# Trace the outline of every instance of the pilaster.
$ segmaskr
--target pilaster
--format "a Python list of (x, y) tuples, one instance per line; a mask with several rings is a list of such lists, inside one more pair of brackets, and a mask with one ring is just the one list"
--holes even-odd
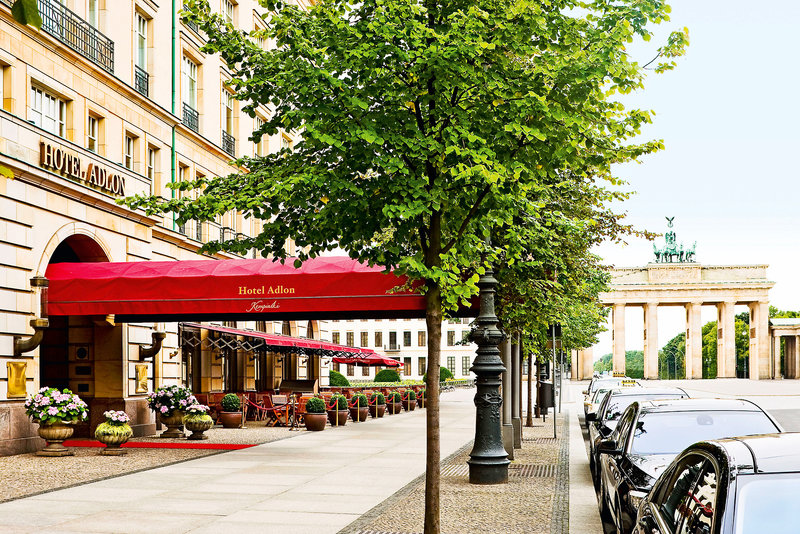
[(625, 304), (613, 304), (612, 322), (613, 320), (613, 354), (612, 358), (613, 366), (612, 368), (614, 373), (625, 373), (626, 362), (625, 353)]
[(645, 303), (644, 308), (644, 378), (649, 379), (658, 379), (658, 303)]
[(695, 302), (686, 303), (686, 330), (685, 371), (687, 379), (697, 379), (702, 378), (702, 334), (701, 311), (701, 303)]

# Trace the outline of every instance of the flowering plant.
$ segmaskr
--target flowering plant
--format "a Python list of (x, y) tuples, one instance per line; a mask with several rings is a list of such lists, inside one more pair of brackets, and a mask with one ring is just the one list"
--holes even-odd
[(75, 422), (86, 420), (88, 416), (88, 408), (86, 403), (68, 389), (61, 390), (54, 388), (42, 387), (35, 395), (28, 397), (25, 403), (26, 413), (36, 422), (47, 424), (59, 422)]
[(174, 411), (181, 411), (192, 405), (197, 404), (196, 398), (192, 395), (191, 390), (183, 386), (176, 385), (160, 387), (148, 395), (148, 406), (157, 413), (166, 416), (171, 416)]
[(104, 411), (105, 422), (113, 426), (121, 426), (127, 424), (130, 420), (130, 418), (125, 411)]
[(196, 403), (186, 407), (185, 411), (187, 415), (204, 415), (209, 409), (209, 407), (202, 404)]

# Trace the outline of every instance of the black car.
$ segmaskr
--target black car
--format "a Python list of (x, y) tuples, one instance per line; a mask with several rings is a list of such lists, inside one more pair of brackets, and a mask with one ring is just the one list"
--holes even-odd
[(754, 403), (743, 400), (719, 399), (681, 399), (658, 401), (634, 402), (625, 410), (610, 437), (598, 443), (600, 483), (600, 503), (601, 515), (616, 526), (617, 533), (629, 533), (633, 528), (639, 503), (652, 486), (661, 471), (686, 447), (698, 441), (738, 436), (782, 432), (781, 428), (773, 419)]
[(659, 387), (657, 388), (619, 388), (610, 390), (600, 405), (597, 411), (593, 413), (587, 413), (586, 417), (589, 434), (589, 451), (590, 469), (596, 490), (599, 489), (599, 455), (597, 451), (597, 446), (600, 441), (608, 437), (616, 427), (622, 414), (632, 402), (642, 402), (652, 400), (662, 400), (688, 398), (689, 396), (683, 389), (675, 387)]
[(797, 522), (797, 498), (800, 493), (800, 433), (782, 433), (700, 442), (686, 449), (664, 471), (640, 506), (635, 531), (639, 534), (669, 534), (679, 532), (706, 534), (788, 534), (800, 531)]
[(641, 387), (641, 384), (637, 381), (628, 377), (598, 377), (592, 379), (587, 389), (582, 392), (584, 396), (584, 416), (586, 415), (592, 405), (592, 400), (598, 389), (608, 389), (621, 387), (625, 384)]

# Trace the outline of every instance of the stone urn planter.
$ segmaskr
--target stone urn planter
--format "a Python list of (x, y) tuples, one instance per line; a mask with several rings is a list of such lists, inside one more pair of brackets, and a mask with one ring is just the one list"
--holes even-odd
[(106, 411), (103, 415), (107, 418), (104, 422), (98, 425), (95, 431), (95, 439), (96, 439), (107, 446), (99, 452), (102, 455), (117, 456), (126, 454), (125, 450), (121, 448), (121, 445), (128, 441), (133, 435), (133, 431), (129, 425), (130, 417), (123, 411)]
[(354, 422), (365, 422), (369, 415), (368, 398), (362, 393), (360, 393), (352, 396), (351, 405), (349, 409), (351, 417)]
[(213, 418), (206, 414), (193, 414), (189, 413), (184, 418), (184, 427), (193, 433), (186, 438), (190, 440), (205, 440), (209, 437), (203, 433), (210, 429), (214, 424)]
[(180, 410), (175, 410), (171, 415), (161, 414), (159, 416), (161, 423), (167, 427), (167, 430), (162, 433), (159, 437), (164, 438), (171, 438), (175, 439), (184, 438), (185, 436), (183, 424), (184, 412)]
[(39, 456), (46, 456), (53, 457), (74, 455), (74, 452), (63, 445), (63, 442), (73, 435), (74, 429), (69, 422), (57, 421), (59, 422), (47, 423), (39, 422), (38, 435), (47, 442), (46, 447), (36, 453)]
[(369, 414), (374, 418), (380, 418), (384, 416), (386, 408), (385, 399), (384, 395), (381, 393), (375, 393), (370, 397)]

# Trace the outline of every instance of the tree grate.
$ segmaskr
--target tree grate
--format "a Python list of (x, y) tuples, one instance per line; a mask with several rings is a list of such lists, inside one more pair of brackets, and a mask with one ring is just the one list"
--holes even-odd
[[(534, 464), (509, 464), (509, 477), (535, 478), (552, 478), (556, 476), (556, 464), (551, 464), (540, 465)], [(441, 470), (441, 476), (446, 477), (465, 477), (469, 475), (469, 465), (460, 463), (443, 466)]]
[(396, 531), (371, 530), (370, 530), (359, 530), (353, 534), (418, 534), (416, 533)]
[(558, 442), (558, 438), (524, 438), (523, 441), (524, 442), (542, 444), (553, 444)]

